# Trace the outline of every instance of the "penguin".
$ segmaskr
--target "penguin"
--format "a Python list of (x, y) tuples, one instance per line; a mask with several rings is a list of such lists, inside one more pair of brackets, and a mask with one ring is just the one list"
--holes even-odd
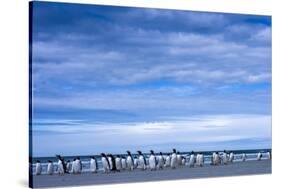
[(226, 150), (224, 150), (222, 156), (222, 163), (226, 165), (228, 161), (227, 154)]
[(247, 158), (245, 153), (243, 153), (242, 156), (242, 161), (245, 162), (246, 161), (246, 157)]
[(257, 160), (260, 161), (262, 157), (262, 153), (260, 151), (257, 155)]
[(267, 157), (270, 161), (271, 159), (271, 154), (269, 150), (267, 153)]
[(122, 168), (122, 166), (121, 159), (119, 155), (117, 155), (115, 159), (116, 169), (117, 172), (120, 172)]
[(81, 163), (81, 162), (79, 157), (77, 157), (73, 160), (72, 167), (72, 173), (75, 174), (80, 174), (81, 172), (81, 166), (82, 168)]
[(158, 158), (158, 162), (157, 167), (159, 169), (163, 169), (164, 167), (164, 158), (162, 152), (160, 152), (158, 157), (156, 158)]
[(82, 164), (82, 160), (81, 162), (80, 157), (78, 157), (76, 161), (77, 161), (78, 169), (78, 170), (79, 175), (82, 171), (82, 166), (83, 168)]
[(132, 171), (134, 168), (134, 161), (130, 151), (127, 151), (128, 156), (127, 157), (126, 164), (127, 162), (127, 168)]
[(71, 164), (69, 159), (66, 164), (66, 172), (69, 173), (71, 172)]
[(194, 167), (196, 159), (195, 158), (194, 152), (192, 151), (190, 156), (189, 163), (189, 167)]
[(98, 167), (97, 161), (95, 157), (93, 155), (90, 160), (90, 171), (93, 173), (97, 173)]
[(170, 154), (167, 154), (167, 155), (165, 159), (165, 167), (170, 167), (171, 163), (171, 158)]
[(196, 157), (196, 161), (197, 165), (198, 166), (202, 167), (204, 163), (204, 157), (202, 153), (198, 153)]
[(61, 161), (62, 169), (63, 170), (60, 170), (62, 174), (63, 171), (63, 175), (65, 173), (67, 173), (66, 168), (66, 164), (63, 157), (60, 155), (56, 155), (57, 158)]
[(112, 169), (112, 161), (113, 161), (110, 155), (111, 154), (107, 154), (107, 158), (109, 162), (109, 167), (111, 171)]
[(145, 170), (147, 165), (146, 160), (146, 159), (142, 153), (141, 151), (137, 151), (139, 156), (138, 160), (139, 164), (139, 166), (138, 167), (143, 170)]
[(121, 165), (123, 170), (127, 169), (127, 165), (125, 157), (122, 157), (121, 161)]
[(75, 166), (76, 162), (76, 158), (75, 157), (72, 161), (71, 166), (71, 171), (69, 171), (73, 174), (75, 174), (74, 168), (76, 165)]
[(211, 165), (215, 165), (215, 160), (216, 152), (213, 152), (211, 158)]
[(49, 160), (48, 159), (47, 169), (47, 173), (48, 175), (52, 175), (53, 173), (53, 162)]
[(40, 175), (42, 170), (41, 164), (39, 160), (37, 160), (35, 166), (35, 173), (36, 175)]
[(116, 165), (114, 156), (111, 154), (109, 154), (108, 157), (109, 162), (111, 165), (110, 169), (111, 167), (111, 171), (116, 171)]
[(218, 165), (220, 163), (220, 159), (218, 151), (217, 153), (216, 151), (213, 155), (213, 165)]
[(231, 150), (229, 157), (229, 162), (231, 162), (232, 163), (234, 159), (234, 154)]
[(178, 166), (181, 166), (182, 164), (182, 157), (179, 151), (177, 153), (177, 160)]
[(177, 167), (177, 158), (176, 149), (173, 149), (173, 152), (171, 156), (171, 168), (174, 169)]
[(182, 165), (184, 166), (186, 163), (186, 157), (182, 157)]
[(135, 156), (134, 159), (134, 168), (138, 168), (139, 164), (138, 157)]
[(156, 170), (156, 166), (157, 162), (156, 161), (156, 157), (153, 150), (150, 150), (150, 154), (151, 152), (149, 159), (149, 166), (151, 171), (154, 170)]
[(59, 175), (64, 175), (65, 172), (63, 164), (63, 161), (60, 157), (57, 164), (57, 170)]
[(102, 159), (101, 157), (103, 167), (104, 173), (109, 173), (110, 171), (110, 165), (109, 161), (107, 157), (103, 152), (101, 155)]

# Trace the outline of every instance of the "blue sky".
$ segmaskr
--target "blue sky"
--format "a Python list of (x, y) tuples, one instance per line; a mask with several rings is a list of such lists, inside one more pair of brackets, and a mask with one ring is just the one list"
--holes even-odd
[(174, 147), (183, 151), (221, 149), (271, 148), (271, 17), (263, 16), (183, 11), (105, 6), (33, 2), (33, 55), (32, 59), (33, 93), (33, 156), (46, 156), (60, 153), (65, 155), (94, 154), (103, 152), (120, 153), (128, 149), (147, 151), (151, 149), (167, 151)]

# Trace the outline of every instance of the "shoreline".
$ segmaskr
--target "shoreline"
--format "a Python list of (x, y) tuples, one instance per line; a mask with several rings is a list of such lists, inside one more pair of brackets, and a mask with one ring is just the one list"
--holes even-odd
[(143, 171), (138, 169), (131, 171), (112, 172), (107, 174), (103, 173), (84, 173), (77, 175), (70, 174), (66, 174), (62, 176), (58, 175), (45, 175), (33, 176), (33, 188), (58, 187), (83, 186), (88, 185), (95, 185), (112, 184), (127, 183), (144, 182), (155, 181), (172, 180), (187, 179), (210, 178), (218, 177), (237, 176), (249, 175), (264, 174), (271, 174), (272, 170), (272, 160), (263, 160), (261, 161), (256, 161), (236, 162), (225, 165), (211, 166), (213, 165), (205, 165), (202, 167), (197, 167), (191, 168), (187, 166), (183, 166), (176, 169), (166, 168), (159, 170), (153, 171), (147, 170)]

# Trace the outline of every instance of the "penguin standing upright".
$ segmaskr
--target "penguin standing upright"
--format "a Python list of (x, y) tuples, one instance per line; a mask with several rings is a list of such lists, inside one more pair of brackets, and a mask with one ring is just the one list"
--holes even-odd
[(48, 175), (52, 175), (53, 173), (53, 162), (49, 160), (48, 159), (47, 169), (47, 173)]
[(134, 168), (134, 161), (130, 151), (127, 151), (127, 155), (128, 153), (126, 164), (127, 162), (127, 167), (129, 170), (133, 170)]
[(138, 168), (139, 164), (138, 157), (134, 156), (133, 161), (134, 159), (134, 168)]
[(267, 153), (267, 157), (270, 161), (271, 159), (271, 154), (269, 150)]
[(119, 155), (117, 155), (115, 159), (116, 169), (116, 171), (120, 172), (122, 168), (122, 166), (121, 159)]
[(246, 154), (244, 152), (242, 155), (242, 161), (245, 162), (246, 160)]
[(164, 167), (164, 158), (162, 152), (160, 152), (158, 157), (156, 158), (158, 158), (158, 162), (157, 167), (159, 169), (163, 169)]
[(228, 161), (227, 154), (226, 150), (225, 149), (222, 155), (222, 163), (226, 165)]
[(36, 175), (40, 175), (42, 170), (41, 164), (39, 160), (37, 160), (35, 166), (35, 173)]
[(108, 157), (109, 162), (111, 165), (111, 171), (116, 171), (116, 167), (115, 158), (112, 154), (109, 154)]
[(171, 158), (170, 154), (167, 154), (167, 155), (165, 159), (165, 167), (170, 167), (171, 163)]
[(173, 149), (173, 152), (171, 158), (171, 168), (174, 169), (177, 167), (177, 158), (176, 149)]
[(125, 157), (122, 157), (121, 162), (122, 168), (123, 170), (127, 169), (127, 165)]
[(61, 155), (57, 155), (55, 156), (59, 159), (58, 160), (62, 161), (60, 162), (61, 164), (61, 170), (57, 170), (59, 171), (61, 175), (65, 173), (69, 173), (66, 171), (66, 164), (63, 157)]
[(196, 162), (197, 166), (198, 166), (202, 167), (204, 163), (204, 157), (202, 153), (198, 153), (196, 158)]
[(111, 154), (108, 154), (106, 155), (109, 162), (109, 167), (111, 171), (113, 166), (112, 163), (113, 161), (110, 155)]
[(57, 164), (58, 175), (59, 174), (60, 175), (64, 175), (65, 172), (63, 164), (63, 161), (60, 157)]
[(79, 157), (76, 157), (73, 162), (72, 167), (72, 173), (75, 174), (80, 174), (81, 172), (81, 166), (82, 168), (81, 163), (81, 161)]
[(194, 152), (192, 151), (190, 156), (189, 163), (189, 167), (194, 167), (196, 161), (195, 158)]
[(231, 164), (234, 160), (234, 154), (231, 150), (229, 157), (229, 162), (231, 162)]
[(97, 173), (98, 167), (97, 161), (95, 157), (93, 155), (90, 160), (90, 171), (93, 173)]
[(150, 170), (156, 170), (156, 156), (154, 155), (154, 151), (152, 150), (150, 150), (151, 153), (149, 159), (149, 164)]
[(143, 170), (147, 169), (146, 168), (147, 162), (146, 164), (146, 159), (142, 153), (141, 151), (137, 151), (139, 155), (138, 161), (139, 165), (139, 168)]
[(220, 158), (218, 152), (215, 152), (213, 155), (213, 165), (218, 165), (220, 162)]
[(260, 151), (257, 155), (257, 160), (260, 161), (262, 157), (262, 153)]
[(102, 158), (101, 159), (103, 167), (104, 173), (109, 173), (110, 171), (110, 165), (109, 161), (107, 157), (103, 152), (101, 155)]
[(181, 166), (182, 164), (182, 157), (179, 151), (177, 151), (177, 160), (178, 166)]
[(71, 164), (70, 160), (67, 160), (66, 167), (66, 172), (69, 173), (71, 172)]

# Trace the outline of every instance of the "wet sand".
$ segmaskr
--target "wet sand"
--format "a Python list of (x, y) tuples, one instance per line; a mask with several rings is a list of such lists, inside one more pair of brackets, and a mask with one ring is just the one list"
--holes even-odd
[(260, 161), (256, 161), (236, 162), (226, 165), (220, 165), (216, 166), (206, 165), (203, 167), (198, 167), (190, 168), (186, 165), (176, 169), (166, 168), (162, 170), (151, 171), (149, 170), (144, 171), (140, 170), (128, 171), (124, 171), (113, 173), (103, 174), (105, 173), (99, 173), (95, 174), (89, 173), (84, 173), (77, 175), (65, 174), (64, 176), (54, 175), (41, 175), (33, 177), (33, 188), (49, 187), (70, 186), (93, 185), (105, 184), (128, 183), (137, 182), (156, 181), (167, 180), (184, 179), (205, 178), (227, 176), (238, 176), (242, 175), (263, 174), (270, 174), (272, 169), (271, 166), (271, 160), (264, 160)]

